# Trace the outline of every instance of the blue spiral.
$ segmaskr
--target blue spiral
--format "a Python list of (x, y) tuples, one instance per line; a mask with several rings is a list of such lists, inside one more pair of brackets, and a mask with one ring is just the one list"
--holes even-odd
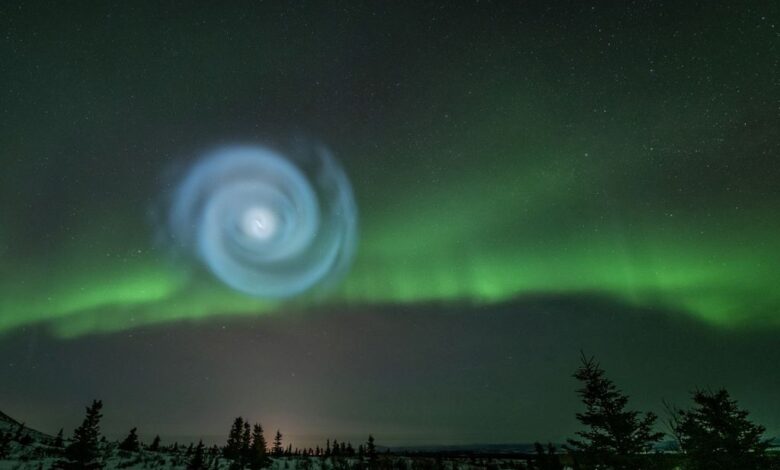
[(264, 146), (246, 145), (220, 148), (206, 155), (192, 166), (175, 190), (169, 216), (169, 229), (175, 244), (201, 261), (215, 276), (234, 289), (255, 296), (273, 298), (290, 297), (339, 279), (347, 271), (354, 253), (357, 239), (357, 211), (350, 183), (344, 171), (329, 151), (322, 147), (305, 148), (288, 155)]

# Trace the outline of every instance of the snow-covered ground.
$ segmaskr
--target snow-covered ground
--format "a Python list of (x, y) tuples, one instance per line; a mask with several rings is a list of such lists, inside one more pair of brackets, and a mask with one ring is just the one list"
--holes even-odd
[[(64, 449), (55, 445), (55, 437), (34, 430), (0, 412), (0, 470), (48, 470), (54, 468), (56, 463), (62, 459)], [(145, 448), (136, 452), (119, 451), (117, 443), (103, 440), (100, 444), (100, 451), (104, 468), (111, 470), (116, 469), (186, 469), (194, 454), (194, 446), (177, 448), (163, 447), (156, 452)], [(378, 460), (382, 469), (415, 470), (521, 470), (529, 468), (522, 460), (507, 458), (451, 458), (443, 456), (437, 458), (421, 456), (410, 457), (380, 454)], [(362, 470), (368, 468), (368, 459), (356, 457), (287, 456), (271, 459), (269, 470)], [(203, 456), (208, 470), (227, 470), (232, 462), (223, 458), (219, 449), (212, 447), (205, 449)], [(3, 449), (3, 436), (8, 441), (7, 448)]]
[[(474, 469), (487, 470), (519, 470), (528, 468), (522, 461), (514, 459), (483, 459), (449, 458), (439, 459), (419, 457), (381, 456), (385, 468), (389, 467), (388, 459), (392, 461), (392, 468), (402, 470), (470, 470)], [(186, 469), (192, 455), (183, 448), (176, 452), (167, 450), (156, 452), (145, 450), (131, 453), (119, 451), (115, 449), (106, 449), (104, 461), (105, 469)], [(7, 459), (0, 461), (0, 470), (51, 470), (60, 457), (52, 454), (57, 451), (48, 446), (36, 444), (21, 446), (15, 443)], [(349, 470), (367, 468), (366, 461), (362, 461), (357, 458), (331, 457), (307, 457), (293, 456), (273, 459), (269, 470)], [(231, 462), (208, 450), (205, 455), (207, 468), (217, 470), (227, 470)]]

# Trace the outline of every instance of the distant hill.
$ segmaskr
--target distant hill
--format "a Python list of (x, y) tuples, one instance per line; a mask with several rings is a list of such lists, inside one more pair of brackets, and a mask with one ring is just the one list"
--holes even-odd
[(55, 437), (28, 427), (11, 417), (1, 411), (0, 412), (0, 432), (9, 432), (15, 434), (21, 426), (23, 429), (22, 433), (28, 435), (38, 442), (45, 443), (50, 443), (54, 441)]

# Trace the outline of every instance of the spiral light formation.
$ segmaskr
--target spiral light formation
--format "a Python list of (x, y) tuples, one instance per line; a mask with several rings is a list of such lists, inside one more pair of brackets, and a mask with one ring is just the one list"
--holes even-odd
[(347, 270), (354, 254), (357, 237), (357, 211), (350, 183), (344, 171), (330, 152), (322, 147), (308, 147), (289, 154), (259, 145), (221, 147), (206, 155), (192, 166), (176, 188), (170, 210), (169, 225), (171, 236), (177, 246), (203, 263), (217, 278), (236, 290), (258, 297), (283, 298), (294, 296), (320, 286), (335, 283)]

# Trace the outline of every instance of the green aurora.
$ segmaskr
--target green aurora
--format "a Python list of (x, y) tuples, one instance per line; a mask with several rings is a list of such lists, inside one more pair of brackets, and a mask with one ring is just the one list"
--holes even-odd
[[(2, 54), (16, 57), (13, 70), (2, 72), (7, 84), (0, 154), (3, 164), (0, 215), (0, 333), (42, 323), (66, 337), (224, 315), (276, 314), (321, 306), (437, 302), (495, 303), (521, 296), (597, 293), (633, 306), (669, 309), (725, 328), (780, 324), (780, 235), (776, 104), (767, 98), (776, 90), (776, 35), (770, 20), (745, 11), (739, 19), (754, 29), (731, 27), (728, 12), (689, 12), (681, 10), (647, 41), (644, 30), (616, 24), (610, 10), (600, 12), (604, 30), (580, 24), (581, 37), (567, 41), (537, 26), (497, 28), (504, 36), (471, 38), (467, 31), (441, 55), (443, 40), (413, 54), (392, 53), (395, 68), (369, 58), (352, 58), (346, 45), (358, 33), (380, 53), (404, 48), (370, 32), (372, 26), (356, 23), (332, 33), (332, 43), (290, 42), (287, 51), (259, 48), (255, 65), (231, 55), (232, 41), (217, 32), (199, 46), (197, 28), (183, 21), (158, 34), (161, 43), (192, 37), (191, 49), (236, 70), (223, 76), (201, 69), (199, 57), (155, 49), (152, 38), (143, 57), (125, 46), (141, 39), (140, 29), (111, 29), (113, 41), (85, 43), (88, 52), (49, 48), (46, 36), (14, 48), (6, 40)], [(271, 304), (230, 291), (206, 273), (181, 270), (155, 241), (155, 227), (148, 216), (172, 157), (191, 159), (216, 141), (273, 135), (274, 128), (262, 129), (264, 117), (291, 108), (276, 128), (303, 127), (332, 147), (352, 179), (360, 214), (360, 243), (353, 269), (340, 287), (325, 297), (298, 299), (289, 304)], [(364, 72), (356, 77), (335, 69), (331, 62), (314, 58), (292, 63), (311, 52), (330, 54)], [(151, 87), (151, 80), (190, 74), (201, 77), (189, 86)], [(57, 25), (43, 36), (100, 34)], [(40, 64), (24, 62), (24, 47), (44, 51)], [(262, 45), (263, 33), (253, 28), (238, 31)], [(24, 24), (14, 24), (10, 37), (22, 36)], [(620, 42), (608, 33), (624, 27)], [(262, 110), (247, 115), (244, 102)], [(202, 92), (210, 87), (223, 90), (221, 95)], [(394, 41), (415, 43), (412, 34)], [(719, 24), (700, 36), (704, 24)]]

